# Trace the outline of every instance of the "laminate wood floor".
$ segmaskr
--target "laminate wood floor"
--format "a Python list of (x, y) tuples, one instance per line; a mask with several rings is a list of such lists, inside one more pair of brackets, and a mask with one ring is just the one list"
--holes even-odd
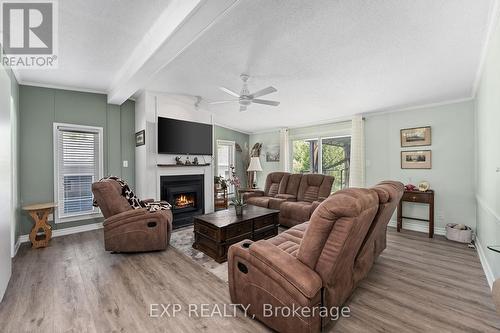
[[(210, 273), (173, 248), (163, 252), (130, 255), (110, 254), (103, 250), (101, 230), (54, 238), (49, 248), (33, 250), (25, 243), (14, 260), (12, 277), (4, 299), (0, 305), (0, 332), (267, 332), (266, 328), (259, 323), (243, 316), (239, 310), (236, 318), (188, 316), (188, 304), (218, 304), (220, 309), (230, 301), (227, 284)], [(367, 278), (354, 293), (347, 304), (351, 310), (351, 317), (341, 319), (326, 329), (331, 332), (500, 332), (500, 319), (495, 313), (488, 286), (476, 253), (463, 245), (449, 242), (440, 237), (430, 240), (423, 234), (405, 231), (398, 234), (391, 228), (388, 235), (388, 246)], [(153, 303), (179, 303), (184, 309), (174, 317), (149, 318), (149, 306)]]

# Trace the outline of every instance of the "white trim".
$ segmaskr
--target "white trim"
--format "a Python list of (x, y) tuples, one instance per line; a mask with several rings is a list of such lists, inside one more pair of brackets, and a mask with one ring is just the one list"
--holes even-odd
[(213, 125), (215, 126), (222, 127), (226, 129), (227, 129), (241, 133), (248, 135), (252, 134), (254, 133), (248, 132), (247, 132), (243, 130), (226, 125), (218, 122), (214, 122)]
[(393, 113), (403, 111), (408, 111), (436, 107), (450, 105), (467, 102), (473, 101), (475, 97), (467, 97), (465, 98), (455, 99), (432, 103), (409, 106), (394, 107), (390, 108), (368, 111), (362, 113), (364, 117), (367, 117), (380, 115)]
[(488, 54), (489, 48), (490, 43), (495, 30), (499, 23), (500, 8), (498, 0), (494, 0), (492, 4), (491, 14), (486, 34), (481, 51), (479, 63), (476, 74), (475, 79), (473, 83), (472, 90), (472, 97), (476, 98), (478, 88), (481, 80), (485, 65)]
[[(84, 232), (103, 228), (103, 224), (104, 223), (100, 222), (98, 223), (86, 224), (86, 225), (71, 227), (68, 228), (56, 229), (52, 231), (52, 237), (58, 237), (72, 234)], [(19, 244), (29, 242), (29, 234), (27, 234), (19, 236), (18, 241)]]
[[(63, 128), (87, 130), (90, 132), (97, 132), (99, 136), (99, 156), (98, 160), (99, 164), (99, 179), (103, 177), (104, 173), (104, 132), (103, 127), (74, 124), (53, 122), (53, 144), (54, 180), (54, 202), (59, 202), (59, 195), (58, 191), (59, 187), (59, 174), (58, 169), (59, 165), (58, 160), (58, 134), (59, 128)], [(58, 212), (58, 208), (55, 208), (53, 215), (56, 224), (101, 217), (100, 216), (100, 211), (97, 207), (93, 212), (86, 214), (78, 214), (60, 218)]]
[(77, 92), (81, 92), (98, 94), (107, 95), (107, 91), (103, 90), (97, 90), (88, 88), (82, 88), (70, 86), (61, 85), (44, 83), (33, 82), (21, 80), (18, 79), (18, 84), (20, 85), (37, 87), (53, 89), (72, 91)]
[[(424, 233), (428, 233), (429, 227), (428, 229), (428, 224), (427, 222), (423, 222), (421, 223), (416, 221), (408, 220), (404, 220), (403, 227), (404, 230), (410, 230)], [(434, 226), (434, 234), (439, 235), (445, 235), (446, 233), (446, 229), (442, 227), (438, 227)], [(397, 221), (395, 220), (391, 220), (388, 224), (389, 227), (393, 227), (396, 228), (397, 226)]]
[(14, 250), (11, 256), (13, 258), (15, 257), (20, 247), (21, 243), (20, 238), (22, 237), (18, 237), (16, 241), (14, 246)]
[(476, 201), (479, 206), (480, 206), (495, 218), (498, 223), (500, 223), (500, 216), (490, 207), (489, 206), (480, 196), (476, 194)]
[(491, 290), (494, 280), (495, 282), (495, 279), (494, 275), (483, 250), (483, 247), (478, 237), (476, 235), (475, 242), (475, 243), (478, 255), (479, 258), (485, 274), (487, 281)]

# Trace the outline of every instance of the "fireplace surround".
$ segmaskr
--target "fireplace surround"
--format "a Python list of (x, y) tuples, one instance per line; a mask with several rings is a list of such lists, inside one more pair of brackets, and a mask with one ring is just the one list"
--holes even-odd
[(193, 216), (203, 214), (205, 209), (204, 204), (204, 175), (175, 175), (171, 176), (160, 176), (160, 197), (162, 201), (167, 201), (172, 205), (173, 221), (173, 228), (177, 228), (193, 224)]

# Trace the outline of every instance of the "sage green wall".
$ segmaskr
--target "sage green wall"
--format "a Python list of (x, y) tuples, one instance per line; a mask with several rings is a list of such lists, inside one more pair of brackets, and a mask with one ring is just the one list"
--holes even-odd
[[(244, 165), (244, 155), (248, 150), (245, 153), (245, 147), (248, 147), (249, 141), (249, 136), (250, 135), (219, 126), (215, 126), (214, 131), (214, 166), (216, 169), (217, 163), (217, 140), (224, 140), (233, 141), (238, 144), (239, 144), (243, 151), (241, 152), (236, 151), (235, 162), (235, 166), (236, 172), (241, 181), (244, 187), (245, 186), (247, 177), (246, 176), (246, 165)], [(214, 174), (218, 171), (214, 170)]]
[[(135, 183), (134, 175), (135, 151), (134, 139), (135, 105), (134, 101), (127, 101), (122, 106), (108, 105), (106, 95), (20, 85), (19, 91), (20, 129), (20, 189), (22, 205), (33, 203), (50, 202), (54, 200), (53, 122), (103, 127), (104, 145), (104, 175), (111, 174), (122, 177), (133, 187)], [(99, 218), (56, 224), (52, 223), (54, 229), (60, 229), (103, 221)], [(26, 234), (31, 230), (32, 222), (29, 216), (22, 214), (20, 229), (21, 234)], [(122, 160), (128, 160), (128, 168), (122, 168)]]
[(283, 159), (280, 155), (280, 162), (267, 162), (265, 156), (267, 147), (270, 145), (280, 145), (280, 134), (278, 130), (271, 132), (260, 133), (250, 134), (250, 149), (256, 143), (262, 143), (262, 147), (261, 151), (260, 160), (263, 171), (261, 172), (257, 172), (257, 186), (262, 189), (264, 188), (266, 177), (270, 172), (280, 171), (284, 171)]
[[(366, 177), (366, 186), (372, 186), (381, 181), (387, 179), (416, 184), (424, 180), (428, 181), (435, 192), (435, 226), (440, 232), (444, 231), (446, 223), (462, 223), (470, 226), (475, 230), (474, 167), (474, 114), (473, 101), (383, 114), (365, 115)], [(400, 148), (400, 129), (431, 125), (432, 135), (432, 146)], [(411, 150), (432, 150), (432, 169), (401, 169), (401, 163), (400, 152)], [(424, 218), (428, 216), (427, 205), (417, 204), (405, 204), (405, 215)], [(426, 230), (427, 222), (410, 221), (419, 224)]]
[(490, 44), (484, 67), (483, 73), (477, 91), (475, 108), (476, 112), (476, 175), (477, 227), (478, 251), (483, 253), (486, 260), (483, 264), (489, 278), (500, 278), (500, 255), (485, 248), (489, 245), (500, 245), (500, 132), (499, 128), (500, 120), (500, 25), (497, 26), (490, 40)]

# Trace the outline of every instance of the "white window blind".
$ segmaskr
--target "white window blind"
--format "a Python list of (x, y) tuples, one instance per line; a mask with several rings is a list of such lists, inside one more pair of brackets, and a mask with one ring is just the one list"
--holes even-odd
[(60, 125), (56, 124), (54, 136), (55, 148), (55, 163), (56, 197), (58, 204), (58, 218), (60, 222), (70, 217), (94, 214), (98, 212), (92, 204), (93, 198), (91, 187), (92, 183), (102, 178), (102, 128), (96, 128), (84, 126)]

